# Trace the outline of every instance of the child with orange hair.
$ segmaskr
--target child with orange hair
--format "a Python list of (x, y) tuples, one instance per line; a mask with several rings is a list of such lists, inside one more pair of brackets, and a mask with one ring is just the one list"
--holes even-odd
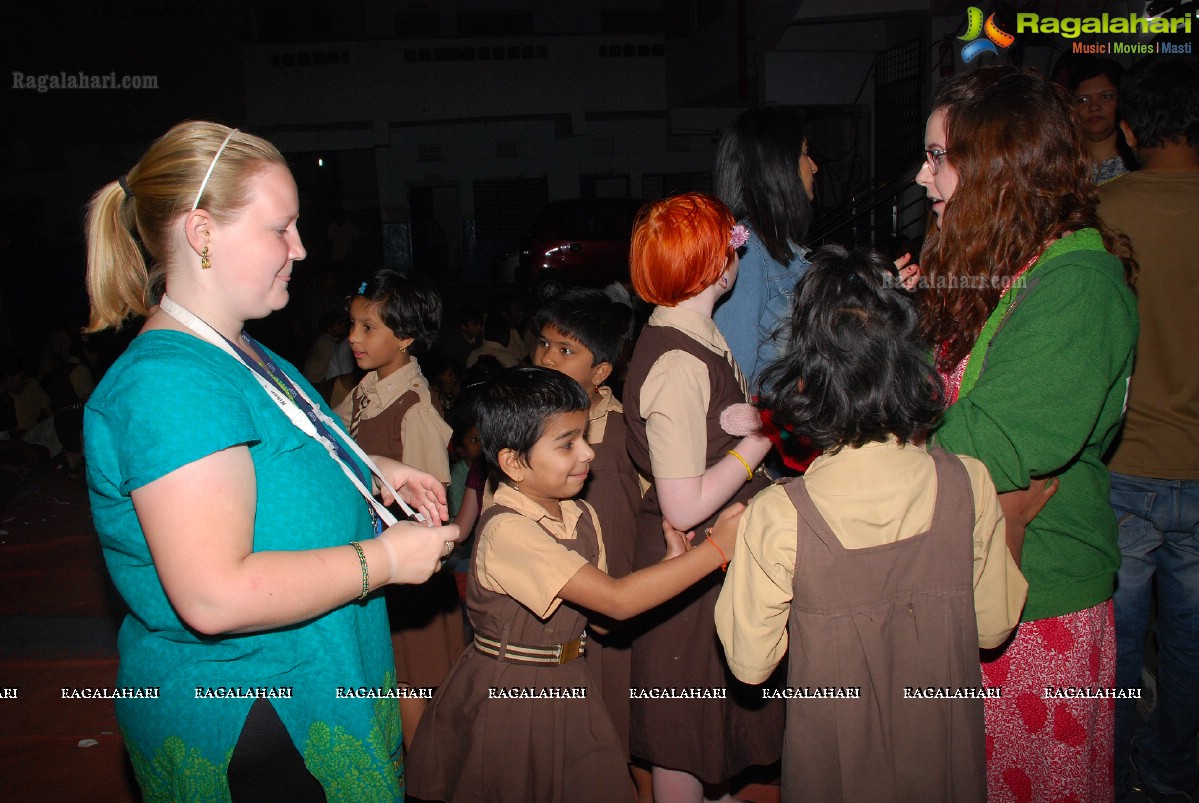
[[(623, 398), (628, 451), (640, 473), (653, 479), (639, 510), (635, 568), (652, 565), (664, 556), (659, 534), (663, 517), (674, 527), (704, 532), (725, 504), (746, 501), (770, 482), (757, 468), (771, 446), (760, 432), (739, 438), (722, 429), (721, 412), (748, 401), (746, 382), (711, 316), (716, 301), (731, 290), (737, 274), (738, 252), (749, 235), (720, 201), (702, 193), (690, 193), (650, 204), (638, 216), (631, 243), (631, 276), (636, 293), (657, 306), (643, 329), (630, 362)], [(781, 756), (783, 711), (777, 700), (766, 702), (760, 689), (737, 683), (729, 672), (715, 635), (714, 608), (725, 575), (715, 571), (679, 597), (643, 617), (644, 630), (633, 645), (632, 688), (646, 692), (633, 700), (631, 752), (652, 764), (656, 799), (695, 802), (726, 793), (729, 779), (750, 766), (774, 763)], [(658, 689), (705, 689), (696, 699), (670, 699)]]

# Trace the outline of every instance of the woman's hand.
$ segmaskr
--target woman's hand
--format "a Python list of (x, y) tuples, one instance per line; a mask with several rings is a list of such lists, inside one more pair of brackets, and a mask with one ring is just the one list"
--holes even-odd
[[(382, 474), (400, 494), (403, 500), (416, 511), (423, 515), (427, 526), (434, 526), (449, 519), (445, 487), (435, 477), (391, 458), (371, 455), (371, 457)], [(379, 491), (384, 504), (393, 504), (395, 500), (385, 487)]]
[(458, 526), (454, 524), (432, 527), (413, 522), (404, 521), (391, 526), (378, 536), (378, 540), (384, 545), (389, 563), (388, 579), (393, 583), (418, 584), (425, 582), (439, 569), (443, 560), (452, 552), (452, 546), (461, 536)]
[(998, 498), (1005, 517), (1006, 537), (1009, 549), (1017, 565), (1021, 564), (1022, 550), (1027, 526), (1044, 507), (1061, 485), (1057, 477), (1031, 479), (1029, 488), (999, 494)]
[(913, 256), (908, 253), (895, 260), (894, 264), (903, 290), (911, 291), (918, 286), (921, 275), (921, 270), (919, 265), (911, 261)]
[(738, 502), (727, 507), (719, 514), (714, 525), (707, 532), (707, 536), (720, 550), (727, 559), (732, 559), (737, 539), (737, 534), (740, 520), (746, 508), (745, 504)]

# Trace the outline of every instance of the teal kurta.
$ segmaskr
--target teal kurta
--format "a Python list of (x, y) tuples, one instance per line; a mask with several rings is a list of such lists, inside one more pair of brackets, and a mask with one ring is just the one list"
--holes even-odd
[[(403, 799), (399, 710), (393, 698), (339, 696), (338, 688), (392, 689), (394, 666), (383, 595), (346, 605), (304, 623), (265, 632), (209, 637), (193, 631), (179, 619), (161, 586), (129, 493), (180, 467), (231, 446), (248, 445), (258, 486), (253, 550), (299, 550), (335, 546), (371, 537), (371, 520), (365, 501), (324, 448), (292, 425), (244, 366), (212, 345), (188, 334), (153, 330), (138, 337), (105, 376), (86, 406), (85, 441), (92, 512), (109, 572), (131, 612), (120, 629), (118, 687), (159, 687), (159, 698), (117, 700), (117, 715), (145, 800), (228, 800), (226, 773), (229, 759), (254, 698), (218, 698), (221, 689), (290, 688), (291, 699), (270, 699), (311, 773), (322, 783), (330, 800), (367, 801)], [(313, 399), (320, 398), (294, 367), (271, 354), (281, 369)]]

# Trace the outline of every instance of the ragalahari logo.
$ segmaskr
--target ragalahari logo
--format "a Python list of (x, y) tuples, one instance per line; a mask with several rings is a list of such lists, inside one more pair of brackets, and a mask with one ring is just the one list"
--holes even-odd
[[(998, 48), (1007, 49), (1015, 40), (1014, 36), (1000, 29), (995, 22), (993, 13), (984, 20), (983, 12), (977, 7), (970, 6), (967, 11), (968, 28), (966, 33), (957, 39), (968, 43), (962, 49), (961, 54), (964, 62), (969, 63), (986, 51), (998, 56)], [(978, 38), (985, 33), (985, 39)]]

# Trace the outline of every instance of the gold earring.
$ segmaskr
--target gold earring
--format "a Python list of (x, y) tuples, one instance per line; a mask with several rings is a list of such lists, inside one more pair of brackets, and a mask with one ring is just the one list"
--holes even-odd
[(206, 270), (211, 268), (211, 263), (209, 257), (209, 250), (207, 244), (203, 249), (200, 255), (201, 257), (201, 269)]

